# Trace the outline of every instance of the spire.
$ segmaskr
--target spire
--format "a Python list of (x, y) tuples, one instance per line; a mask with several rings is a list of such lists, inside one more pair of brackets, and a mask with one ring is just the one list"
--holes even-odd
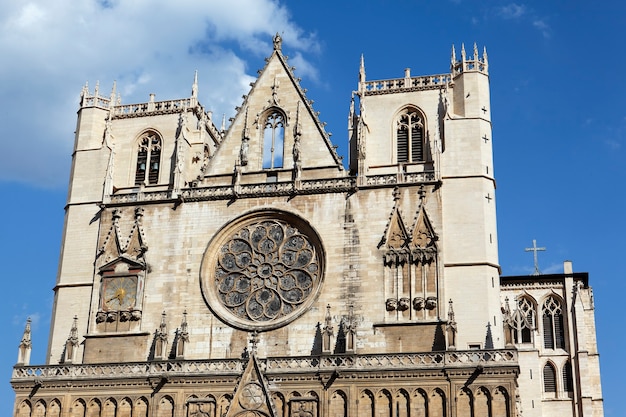
[(461, 59), (464, 64), (466, 60), (466, 53), (464, 45), (464, 43), (462, 43), (461, 55)]
[(476, 61), (480, 60), (479, 59), (479, 57), (477, 45), (478, 44), (474, 43), (473, 48), (473, 52), (474, 54), (473, 59)]
[(31, 318), (29, 317), (26, 322), (24, 332), (19, 346), (18, 355), (17, 365), (21, 365), (25, 366), (29, 365), (30, 361), (30, 356), (32, 347), (31, 334)]
[(192, 86), (191, 97), (197, 99), (198, 93), (198, 72), (196, 69), (194, 75), (194, 80)]
[(450, 71), (453, 73), (456, 62), (456, 53), (454, 43), (452, 46), (451, 52)]
[(166, 315), (165, 311), (163, 311), (160, 325), (156, 332), (155, 337), (155, 344), (154, 359), (167, 359), (168, 356), (167, 351), (167, 334)]
[(225, 114), (224, 112), (222, 119), (220, 131), (223, 132), (225, 131), (225, 123), (226, 121)]
[(180, 359), (184, 358), (187, 343), (189, 342), (189, 335), (187, 319), (187, 314), (186, 309), (183, 313), (183, 316), (179, 332), (177, 333), (176, 348), (176, 358)]
[(446, 325), (447, 334), (448, 338), (448, 350), (456, 350), (456, 342), (457, 324), (455, 320), (455, 314), (453, 310), (453, 302), (451, 298), (449, 301), (448, 319), (448, 323)]
[[(116, 89), (116, 80), (114, 80), (110, 97), (109, 107), (111, 108), (114, 107), (116, 100), (116, 94), (117, 96)], [(110, 119), (110, 114), (109, 117)]]
[(331, 338), (333, 334), (332, 318), (330, 312), (331, 307), (329, 303), (326, 309), (327, 309), (325, 317), (325, 324), (323, 328), (322, 353), (331, 353)]
[(362, 54), (360, 59), (359, 78), (359, 83), (363, 83), (366, 81), (366, 77), (364, 61), (364, 55)]

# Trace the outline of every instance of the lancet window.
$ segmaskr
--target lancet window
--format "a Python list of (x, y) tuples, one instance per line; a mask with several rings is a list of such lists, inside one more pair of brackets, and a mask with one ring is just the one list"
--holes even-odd
[(564, 320), (560, 301), (554, 297), (550, 296), (544, 301), (542, 309), (542, 318), (544, 342), (544, 349), (565, 349)]
[(573, 383), (572, 372), (571, 361), (570, 363), (569, 361), (564, 364), (562, 372), (563, 385), (564, 391), (569, 393), (573, 392)]
[(284, 115), (281, 112), (274, 110), (266, 117), (263, 134), (263, 169), (268, 169), (281, 168), (283, 165), (284, 143), (285, 121)]
[(411, 107), (407, 107), (399, 115), (396, 122), (396, 132), (397, 162), (399, 163), (423, 161), (425, 159), (424, 146), (425, 128), (424, 119), (420, 112), (415, 108)]
[(547, 393), (556, 393), (557, 389), (556, 384), (556, 371), (552, 363), (548, 362), (543, 368), (543, 372), (544, 392)]
[(157, 184), (159, 179), (159, 175), (161, 160), (161, 154), (162, 144), (161, 139), (158, 134), (152, 131), (148, 131), (142, 135), (138, 143), (137, 160), (135, 175), (135, 185), (148, 184)]
[(520, 297), (518, 300), (518, 305), (513, 317), (514, 329), (514, 343), (518, 344), (521, 343), (532, 343), (533, 330), (536, 328), (535, 311), (533, 302), (525, 297)]

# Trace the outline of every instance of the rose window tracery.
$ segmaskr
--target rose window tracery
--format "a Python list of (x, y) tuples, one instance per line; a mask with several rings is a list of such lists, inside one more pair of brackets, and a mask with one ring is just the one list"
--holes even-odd
[(262, 218), (267, 216), (262, 216), (236, 228), (230, 227), (228, 232), (219, 238), (217, 244), (217, 252), (213, 257), (212, 271), (206, 271), (214, 277), (207, 289), (218, 305), (211, 304), (218, 313), (223, 312), (233, 316), (246, 327), (273, 327), (298, 315), (300, 310), (314, 297), (321, 282), (321, 263), (319, 242), (314, 233), (305, 226), (303, 231), (285, 218)]

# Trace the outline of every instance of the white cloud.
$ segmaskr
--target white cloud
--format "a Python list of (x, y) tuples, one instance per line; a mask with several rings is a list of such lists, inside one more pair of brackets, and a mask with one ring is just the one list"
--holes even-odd
[(519, 5), (515, 3), (512, 3), (501, 7), (497, 9), (497, 12), (500, 17), (507, 19), (514, 19), (522, 17), (526, 12), (526, 5)]
[[(123, 103), (147, 101), (149, 93), (156, 93), (159, 100), (189, 96), (194, 69), (199, 71), (200, 101), (220, 117), (223, 112), (231, 116), (253, 78), (246, 64), (246, 58), (269, 55), (271, 51), (271, 36), (277, 32), (282, 34), (284, 45), (290, 49), (315, 53), (320, 49), (314, 34), (305, 34), (292, 20), (287, 9), (274, 0), (215, 0), (195, 1), (137, 0), (124, 2), (113, 0), (31, 0), (27, 2), (5, 2), (0, 5), (0, 53), (3, 58), (0, 67), (0, 115), (0, 141), (4, 150), (0, 153), (0, 181), (22, 181), (47, 186), (64, 185), (67, 180), (78, 99), (81, 87), (89, 79), (92, 91), (96, 80), (101, 80), (100, 93), (108, 96), (113, 80), (117, 80)], [(300, 75), (317, 79), (316, 71), (300, 54), (296, 53)]]
[(546, 38), (550, 38), (551, 34), (551, 29), (550, 27), (544, 20), (540, 19), (534, 19), (532, 25), (541, 32), (545, 39)]

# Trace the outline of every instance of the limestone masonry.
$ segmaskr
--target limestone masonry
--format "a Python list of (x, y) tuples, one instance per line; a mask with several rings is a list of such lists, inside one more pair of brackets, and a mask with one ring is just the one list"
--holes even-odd
[(349, 109), (349, 158), (347, 170), (282, 51), (278, 34), (271, 55), (228, 127), (215, 125), (211, 115), (198, 101), (197, 78), (188, 98), (123, 105), (114, 88), (109, 98), (84, 88), (81, 97), (46, 365), (30, 366), (30, 327), (27, 323), (11, 382), (16, 394), (15, 417), (193, 417), (306, 417), (603, 416), (592, 291), (586, 273), (574, 273), (568, 261), (562, 274), (503, 277), (499, 267), (487, 52), (452, 52), (449, 73), (414, 77), (407, 68), (402, 78), (367, 81), (363, 59)]

